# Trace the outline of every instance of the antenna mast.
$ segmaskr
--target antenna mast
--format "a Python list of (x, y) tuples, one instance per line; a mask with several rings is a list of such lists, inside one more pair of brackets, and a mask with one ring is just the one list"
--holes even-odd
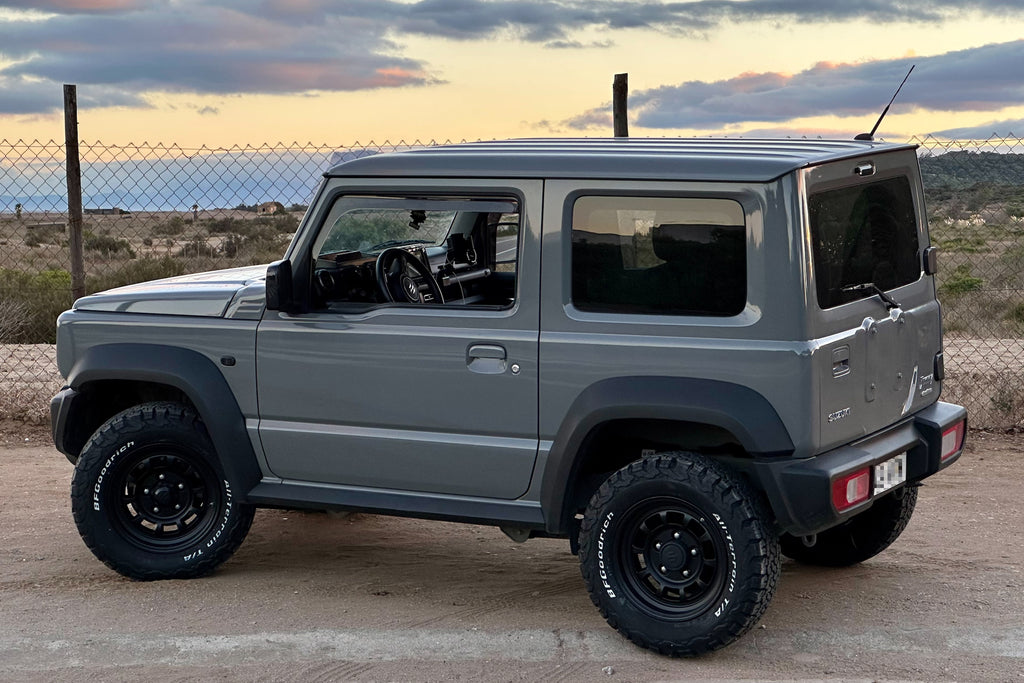
[(862, 133), (856, 136), (854, 140), (860, 140), (873, 141), (873, 136), (892, 105), (904, 84), (905, 84), (916, 65), (912, 65), (907, 74), (896, 90), (889, 102), (884, 109), (873, 127), (869, 133)]

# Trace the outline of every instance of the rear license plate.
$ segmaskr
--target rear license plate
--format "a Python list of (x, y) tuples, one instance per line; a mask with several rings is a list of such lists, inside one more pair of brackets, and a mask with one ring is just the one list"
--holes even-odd
[(874, 466), (874, 495), (877, 495), (905, 482), (906, 480), (906, 453), (901, 453), (893, 458)]

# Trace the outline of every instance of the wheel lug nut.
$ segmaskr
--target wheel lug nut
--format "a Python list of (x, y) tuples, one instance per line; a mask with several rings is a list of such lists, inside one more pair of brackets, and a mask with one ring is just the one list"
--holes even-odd
[(147, 488), (145, 488), (143, 492), (146, 495), (148, 495), (150, 492), (151, 491)]
[(179, 505), (181, 504), (175, 504), (174, 508), (175, 510), (179, 510), (181, 506)]
[(673, 538), (677, 540), (680, 538), (680, 534), (679, 532), (675, 532), (673, 535)]
[(655, 545), (655, 549), (658, 550), (660, 550), (662, 546), (662, 544), (660, 543), (656, 543)]
[(155, 506), (153, 508), (154, 513), (155, 512), (159, 512), (159, 507)]
[(179, 482), (178, 487), (179, 490), (184, 489), (184, 484)]
[(667, 567), (663, 566), (661, 566), (660, 569), (661, 572), (667, 572)]
[(684, 570), (682, 573), (684, 577), (688, 577), (690, 573), (688, 570)]
[(698, 549), (695, 548), (691, 549), (690, 553), (692, 556), (696, 556), (698, 551), (696, 550)]
[(163, 480), (165, 479), (165, 475), (164, 474), (160, 474), (158, 478), (160, 479), (158, 480)]

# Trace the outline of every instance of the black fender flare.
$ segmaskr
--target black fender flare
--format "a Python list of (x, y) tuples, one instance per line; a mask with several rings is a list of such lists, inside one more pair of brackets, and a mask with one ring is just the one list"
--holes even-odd
[(777, 412), (766, 398), (748, 387), (728, 382), (706, 379), (639, 376), (612, 378), (597, 382), (584, 390), (571, 405), (555, 437), (544, 468), (540, 499), (547, 531), (556, 534), (569, 532), (569, 491), (583, 458), (580, 448), (589, 433), (603, 422), (624, 419), (654, 419), (711, 425), (724, 429), (733, 435), (748, 454), (755, 457), (788, 455), (795, 449), (790, 436)]
[(67, 383), (74, 391), (89, 383), (116, 380), (138, 381), (171, 386), (183, 392), (192, 402), (204, 422), (226, 476), (245, 501), (246, 495), (261, 481), (262, 475), (245, 426), (245, 419), (225, 378), (213, 361), (196, 351), (168, 345), (132, 343), (111, 343), (89, 347), (75, 363), (68, 375)]

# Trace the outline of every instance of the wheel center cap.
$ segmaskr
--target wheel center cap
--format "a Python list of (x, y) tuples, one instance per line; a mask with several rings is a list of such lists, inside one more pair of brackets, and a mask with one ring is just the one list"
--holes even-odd
[(677, 544), (673, 543), (669, 543), (662, 547), (660, 557), (661, 565), (670, 571), (675, 571), (681, 569), (685, 563), (686, 555), (684, 549)]
[(166, 504), (170, 501), (171, 495), (170, 489), (166, 486), (159, 486), (154, 492), (154, 497), (156, 501), (162, 504)]

